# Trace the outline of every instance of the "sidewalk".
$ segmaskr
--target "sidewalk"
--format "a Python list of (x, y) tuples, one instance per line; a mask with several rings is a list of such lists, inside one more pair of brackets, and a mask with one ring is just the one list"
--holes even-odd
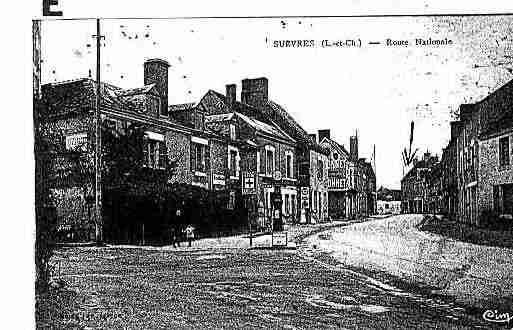
[[(180, 247), (175, 248), (171, 245), (160, 247), (125, 245), (113, 245), (110, 247), (121, 248), (135, 248), (151, 250), (164, 250), (183, 251), (198, 250), (221, 249), (233, 249), (266, 248), (270, 248), (272, 239), (271, 234), (266, 234), (253, 237), (253, 245), (251, 248), (248, 234), (241, 235), (231, 236), (216, 238), (206, 238), (194, 240), (191, 247), (188, 247), (188, 242), (185, 241), (180, 243)], [(320, 232), (333, 227), (336, 227), (362, 221), (337, 221), (315, 224), (303, 224), (285, 225), (285, 231), (288, 236), (288, 243), (286, 248), (294, 249), (303, 238), (316, 232)]]
[(371, 221), (342, 228), (337, 228), (332, 231), (311, 237), (307, 240), (310, 245), (329, 254), (342, 263), (359, 268), (385, 272), (406, 281), (433, 288), (432, 293), (451, 296), (464, 304), (482, 308), (489, 308), (506, 304), (510, 307), (513, 295), (513, 249), (490, 247), (457, 241), (441, 236), (420, 231), (416, 227), (423, 219), (423, 215), (400, 215), (385, 219)]

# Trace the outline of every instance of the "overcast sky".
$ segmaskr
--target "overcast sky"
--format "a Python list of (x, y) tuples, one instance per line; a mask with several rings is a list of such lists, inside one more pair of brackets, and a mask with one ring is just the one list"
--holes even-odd
[[(221, 19), (134, 20), (103, 20), (102, 80), (121, 87), (137, 87), (143, 84), (143, 63), (145, 58), (161, 57), (170, 62), (169, 91), (170, 103), (196, 102), (209, 88), (224, 93), (225, 84), (236, 82), (240, 99), (240, 81), (245, 78), (266, 76), (269, 80), (269, 97), (285, 107), (309, 133), (329, 128), (334, 139), (348, 148), (350, 136), (357, 130), (360, 140), (360, 157), (370, 158), (375, 143), (378, 186), (399, 188), (403, 171), (400, 151), (408, 145), (409, 121), (415, 121), (414, 147), (440, 155), (448, 140), (450, 119), (461, 103), (476, 102), (511, 79), (511, 43), (513, 27), (512, 16), (493, 17), (429, 17), (353, 18)], [(87, 77), (90, 71), (95, 77), (95, 21), (46, 21), (42, 23), (42, 83)], [(286, 39), (343, 40), (360, 38), (363, 48), (272, 48), (272, 40)], [(410, 44), (417, 38), (430, 38), (435, 39), (451, 38), (454, 45), (439, 47), (386, 47), (382, 45), (368, 45), (369, 41), (383, 41), (387, 38), (409, 40)]]

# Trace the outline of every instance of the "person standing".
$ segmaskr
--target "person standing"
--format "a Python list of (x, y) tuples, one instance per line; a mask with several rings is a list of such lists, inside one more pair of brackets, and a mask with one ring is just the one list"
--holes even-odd
[(172, 245), (175, 249), (177, 246), (180, 247), (180, 241), (178, 237), (179, 236), (177, 230), (175, 226), (172, 226), (171, 229), (171, 239)]
[(184, 232), (185, 230), (186, 237), (188, 242), (188, 246), (191, 247), (192, 241), (194, 238), (194, 228), (193, 226), (189, 224), (185, 229)]

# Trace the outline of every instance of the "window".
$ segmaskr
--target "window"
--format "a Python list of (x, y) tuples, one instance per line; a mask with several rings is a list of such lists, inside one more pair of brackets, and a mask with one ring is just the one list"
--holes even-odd
[(75, 151), (80, 150), (85, 151), (87, 148), (87, 133), (77, 133), (79, 134), (74, 134), (66, 136), (65, 139), (65, 144), (66, 150), (71, 151)]
[(291, 195), (287, 194), (285, 196), (285, 215), (289, 215), (290, 213), (290, 196)]
[(235, 208), (235, 191), (230, 191), (229, 193), (229, 197), (228, 202), (227, 209), (232, 210), (236, 209)]
[(236, 128), (234, 124), (230, 124), (230, 139), (235, 140), (236, 138)]
[(208, 140), (200, 138), (193, 137), (191, 140), (191, 160), (190, 162), (191, 166), (191, 170), (193, 174), (198, 175), (205, 176), (209, 169), (210, 163), (210, 150), (208, 144)]
[[(275, 168), (275, 148), (271, 146), (266, 146), (265, 149), (265, 163), (264, 161), (265, 167), (265, 172), (267, 176), (271, 176), (274, 174)], [(262, 164), (262, 159), (261, 162)]]
[(205, 121), (204, 114), (200, 112), (196, 111), (195, 110), (193, 117), (194, 115), (194, 127), (199, 130), (203, 130), (204, 128), (204, 123)]
[(194, 170), (200, 172), (205, 172), (205, 158), (204, 149), (203, 145), (199, 144), (193, 144), (193, 151), (194, 155), (195, 163), (193, 167)]
[(500, 140), (499, 141), (499, 165), (501, 166), (505, 166), (510, 165), (510, 161), (509, 140), (509, 136), (498, 139)]
[(334, 160), (338, 160), (338, 153), (334, 153), (333, 156)]
[(288, 151), (286, 153), (286, 178), (292, 178), (294, 177), (293, 166), (293, 156), (292, 152)]
[(323, 180), (324, 174), (324, 164), (322, 160), (320, 159), (318, 159), (317, 173), (318, 179), (319, 180)]
[(144, 166), (151, 168), (160, 168), (162, 169), (166, 167), (168, 160), (168, 152), (167, 147), (164, 141), (160, 141), (151, 139), (147, 139), (144, 149), (144, 160), (145, 158)]
[(240, 166), (239, 162), (240, 158), (239, 157), (239, 153), (237, 148), (230, 146), (228, 146), (228, 165), (229, 173), (230, 177), (234, 178), (238, 178), (239, 174), (239, 170)]

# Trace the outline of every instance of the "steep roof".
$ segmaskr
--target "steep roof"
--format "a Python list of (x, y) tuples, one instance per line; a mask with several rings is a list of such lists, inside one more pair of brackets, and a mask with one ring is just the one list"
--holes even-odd
[(295, 140), (293, 139), (280, 129), (278, 126), (271, 122), (267, 123), (261, 121), (250, 117), (238, 112), (232, 112), (230, 113), (211, 115), (206, 117), (206, 123), (225, 121), (230, 121), (235, 117), (239, 118), (249, 126), (254, 129), (263, 133), (286, 140), (292, 143), (295, 143)]
[[(54, 83), (46, 84), (42, 86), (43, 101), (47, 103), (48, 107), (48, 114), (54, 115), (91, 110), (95, 108), (96, 90), (96, 82), (89, 78), (79, 79)], [(145, 95), (149, 93), (156, 93), (153, 83), (140, 88), (124, 89), (104, 82), (100, 83), (101, 107), (121, 111), (129, 111), (142, 112), (146, 111)]]
[(345, 149), (344, 145), (342, 145), (335, 141), (330, 138), (325, 137), (320, 142), (321, 146), (324, 143), (328, 143), (340, 153), (342, 153), (349, 157), (349, 152)]
[(513, 128), (513, 109), (511, 106), (501, 114), (498, 119), (490, 121), (484, 124), (484, 127), (482, 128), (481, 137), (486, 139), (488, 137), (496, 133), (500, 133), (502, 131)]
[(269, 101), (266, 107), (263, 108), (264, 113), (268, 115), (281, 127), (290, 135), (295, 139), (301, 144), (302, 144), (307, 148), (324, 154), (329, 155), (329, 150), (325, 148), (318, 143), (313, 141), (308, 134), (294, 119), (282, 106), (272, 101)]
[(237, 101), (233, 104), (231, 108), (227, 105), (226, 96), (210, 89), (202, 99), (199, 104), (208, 113), (217, 114), (235, 111), (263, 122), (271, 122), (276, 125), (299, 144), (309, 149), (328, 155), (330, 150), (313, 141), (308, 134), (293, 118), (285, 109), (278, 104), (272, 101), (267, 102), (265, 105), (257, 107)]

